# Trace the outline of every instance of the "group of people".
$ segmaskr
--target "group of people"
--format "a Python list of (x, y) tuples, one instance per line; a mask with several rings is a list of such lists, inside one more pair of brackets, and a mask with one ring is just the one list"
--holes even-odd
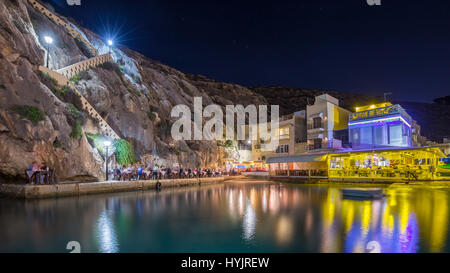
[(148, 180), (171, 179), (194, 178), (215, 177), (219, 177), (227, 173), (225, 171), (218, 169), (205, 169), (207, 168), (200, 169), (180, 168), (172, 169), (169, 167), (161, 167), (161, 168), (156, 165), (153, 166), (149, 164), (146, 166), (137, 164), (133, 165), (129, 164), (128, 166), (119, 166), (111, 171), (115, 180)]
[(34, 161), (29, 167), (26, 171), (27, 179), (28, 177), (28, 182), (31, 184), (40, 184), (42, 185), (48, 183), (49, 179), (48, 179), (51, 174), (50, 169), (47, 165), (45, 161), (42, 161), (39, 165), (37, 161)]

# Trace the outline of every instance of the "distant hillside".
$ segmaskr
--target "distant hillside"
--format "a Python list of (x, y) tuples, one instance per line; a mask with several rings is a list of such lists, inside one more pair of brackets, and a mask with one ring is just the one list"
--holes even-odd
[(441, 142), (443, 138), (450, 137), (450, 105), (442, 105), (434, 103), (403, 102), (397, 101), (393, 102), (402, 105), (412, 117), (414, 119), (421, 125), (422, 135), (426, 136), (430, 140)]
[[(345, 92), (335, 91), (329, 91), (314, 89), (297, 88), (277, 86), (260, 86), (256, 87), (249, 87), (249, 89), (265, 97), (270, 105), (280, 105), (280, 114), (287, 114), (306, 109), (306, 105), (313, 104), (316, 96), (327, 93), (337, 98), (340, 102), (340, 106), (354, 112), (355, 107), (380, 102), (384, 99), (380, 97), (375, 97)], [(407, 111), (422, 127), (422, 134), (430, 140), (441, 142), (444, 137), (450, 137), (450, 105), (409, 102), (392, 101), (403, 106)]]
[(293, 113), (293, 112), (306, 109), (306, 105), (313, 104), (316, 96), (326, 93), (331, 95), (339, 100), (340, 106), (354, 112), (355, 107), (368, 104), (381, 102), (382, 98), (356, 94), (337, 91), (328, 91), (316, 89), (311, 89), (276, 86), (259, 86), (257, 87), (247, 87), (251, 90), (263, 96), (268, 100), (269, 104), (276, 105), (280, 105), (280, 114), (283, 115)]

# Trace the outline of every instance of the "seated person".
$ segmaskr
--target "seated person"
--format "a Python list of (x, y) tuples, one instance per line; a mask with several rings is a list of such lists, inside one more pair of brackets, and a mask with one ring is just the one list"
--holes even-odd
[(132, 177), (134, 173), (134, 168), (130, 163), (127, 167), (127, 168), (124, 169), (122, 173), (122, 179), (125, 180), (131, 180)]
[(143, 171), (145, 178), (146, 179), (148, 179), (152, 177), (153, 169), (151, 166), (152, 165), (148, 165)]
[(36, 177), (36, 173), (39, 169), (39, 166), (37, 162), (35, 161), (33, 161), (31, 166), (27, 169), (26, 173), (28, 178), (28, 181), (32, 184), (34, 184), (34, 181), (33, 181)]
[(39, 170), (38, 170), (40, 178), (40, 184), (44, 185), (44, 180), (48, 177), (49, 167), (47, 166), (45, 161), (42, 161), (39, 167)]

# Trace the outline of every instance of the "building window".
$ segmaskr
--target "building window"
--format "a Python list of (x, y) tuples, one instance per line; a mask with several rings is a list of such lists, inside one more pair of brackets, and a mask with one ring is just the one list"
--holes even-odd
[(277, 153), (289, 153), (289, 145), (281, 145), (277, 147), (276, 152)]
[(280, 140), (289, 139), (290, 137), (290, 128), (288, 127), (284, 127), (279, 129), (279, 138)]
[(402, 125), (393, 125), (389, 126), (389, 130), (390, 142), (389, 140), (390, 145), (395, 146), (401, 146), (402, 144)]
[(361, 144), (373, 144), (372, 139), (372, 127), (362, 127), (360, 131), (361, 131)]
[(383, 141), (383, 127), (376, 126), (375, 128), (374, 126), (374, 144), (376, 144), (380, 145), (384, 144)]
[(355, 145), (359, 145), (360, 143), (360, 132), (359, 128), (355, 128), (357, 129), (352, 129), (351, 131), (352, 143)]
[(323, 128), (322, 123), (322, 118), (318, 117), (316, 118), (314, 118), (313, 121), (313, 129)]

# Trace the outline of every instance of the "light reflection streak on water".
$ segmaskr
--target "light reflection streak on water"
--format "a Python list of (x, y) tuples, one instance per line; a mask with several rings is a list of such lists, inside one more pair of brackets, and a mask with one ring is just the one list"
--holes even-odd
[(119, 252), (119, 246), (114, 226), (111, 219), (110, 212), (105, 209), (100, 215), (98, 220), (97, 231), (97, 236), (101, 254), (102, 253), (115, 253)]
[(263, 193), (262, 200), (262, 209), (264, 213), (266, 213), (268, 209), (267, 194), (265, 187), (263, 191), (262, 195)]
[(256, 219), (256, 214), (251, 204), (250, 200), (247, 199), (245, 213), (243, 217), (243, 237), (249, 244), (254, 239), (255, 235), (256, 222), (257, 218)]
[(293, 225), (292, 220), (291, 218), (285, 215), (281, 215), (277, 223), (276, 232), (276, 236), (277, 242), (281, 245), (287, 245), (292, 240), (294, 229)]

